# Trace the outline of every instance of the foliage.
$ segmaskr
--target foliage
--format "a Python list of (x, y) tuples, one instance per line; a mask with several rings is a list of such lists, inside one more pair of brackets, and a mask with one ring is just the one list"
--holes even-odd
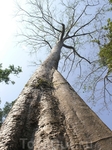
[(22, 73), (22, 70), (20, 66), (19, 66), (15, 68), (14, 65), (10, 65), (8, 68), (4, 69), (2, 69), (2, 64), (0, 64), (0, 82), (6, 82), (4, 83), (9, 84), (9, 80), (12, 84), (16, 83), (13, 81), (11, 81), (9, 75), (10, 77), (10, 74), (18, 75), (21, 71)]
[(50, 82), (44, 79), (40, 78), (39, 77), (37, 83), (33, 84), (32, 86), (36, 88), (44, 88), (42, 87), (46, 88), (44, 87), (49, 88), (53, 88), (53, 86), (52, 82)]
[(108, 68), (108, 73), (112, 72), (112, 22), (109, 17), (108, 21), (107, 26), (103, 27), (105, 28), (103, 29), (108, 31), (108, 35), (107, 33), (106, 38), (108, 39), (108, 43), (106, 43), (102, 46), (100, 46), (100, 50), (99, 55), (101, 59), (101, 62), (103, 66), (107, 66)]
[(12, 101), (11, 103), (7, 102), (5, 104), (2, 110), (0, 107), (0, 126), (1, 126), (4, 120), (7, 116), (10, 111), (16, 100)]
[[(112, 72), (112, 20), (109, 18), (107, 21), (107, 25), (102, 28), (106, 31), (108, 32), (106, 33), (108, 34), (104, 35), (105, 43), (102, 45), (101, 46), (99, 42), (100, 50), (99, 55), (101, 59), (101, 62), (103, 66), (107, 66), (108, 68), (108, 74)], [(112, 0), (109, 0), (110, 4), (112, 4)], [(111, 9), (110, 10), (111, 12)]]
[[(22, 72), (21, 66), (20, 68), (19, 66), (15, 68), (14, 65), (10, 65), (8, 68), (4, 69), (2, 69), (2, 64), (0, 64), (0, 82), (6, 82), (4, 83), (9, 84), (10, 81), (13, 85), (15, 82), (13, 81), (11, 81), (9, 76), (12, 74), (17, 75), (21, 72)], [(6, 102), (3, 109), (0, 108), (0, 127), (1, 125), (2, 124), (4, 119), (5, 119), (13, 105), (15, 101), (10, 102), (12, 103)], [(0, 102), (1, 104), (1, 99)]]
[[(92, 39), (95, 39), (91, 41), (98, 44), (94, 45), (96, 44), (93, 45), (96, 46), (93, 50), (92, 56), (93, 55), (94, 55), (94, 59), (92, 63), (92, 67), (88, 72), (88, 76), (86, 72), (85, 74), (86, 74), (84, 78), (81, 79), (80, 90), (83, 86), (84, 92), (91, 96), (88, 99), (88, 101), (93, 101), (93, 106), (97, 102), (101, 103), (102, 107), (101, 109), (103, 109), (105, 108), (109, 110), (110, 109), (110, 105), (108, 104), (112, 103), (112, 89), (111, 91), (112, 83), (112, 21), (109, 17), (102, 25), (103, 25), (101, 29), (102, 29), (100, 34), (96, 36), (97, 37)], [(107, 8), (109, 8), (104, 12), (110, 13), (111, 9), (110, 10), (110, 4), (111, 4), (110, 2)], [(105, 22), (107, 24), (104, 26)], [(96, 53), (95, 55), (93, 54)], [(102, 101), (103, 99), (103, 103)]]

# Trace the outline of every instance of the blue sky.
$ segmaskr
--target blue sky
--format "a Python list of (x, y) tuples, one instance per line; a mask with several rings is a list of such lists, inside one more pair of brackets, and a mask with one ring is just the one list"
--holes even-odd
[[(17, 29), (17, 25), (14, 18), (12, 16), (14, 8), (13, 1), (14, 0), (9, 0), (7, 1), (5, 0), (0, 2), (0, 22), (1, 20), (0, 27), (0, 50), (0, 63), (3, 63), (3, 67), (5, 68), (12, 64), (13, 64), (16, 66), (21, 66), (23, 71), (21, 74), (16, 77), (17, 76), (11, 76), (14, 81), (16, 82), (15, 85), (7, 85), (3, 83), (0, 83), (0, 95), (2, 102), (1, 107), (3, 107), (3, 106), (6, 101), (10, 102), (16, 99), (19, 95), (23, 88), (26, 83), (37, 67), (35, 66), (31, 66), (31, 61), (33, 61), (37, 59), (37, 56), (32, 56), (27, 53), (27, 47), (25, 47), (25, 45), (20, 46), (20, 47), (16, 45), (15, 41), (16, 37), (14, 35)], [(103, 111), (99, 114), (98, 115), (109, 128), (112, 129), (112, 120), (111, 122), (112, 115), (112, 111), (110, 111), (104, 110), (106, 111)], [(46, 54), (41, 53), (39, 54), (38, 55), (38, 59), (45, 59), (46, 55)], [(92, 107), (95, 112), (97, 111), (99, 106), (97, 105), (96, 107)], [(81, 98), (82, 97), (84, 97), (82, 92)]]

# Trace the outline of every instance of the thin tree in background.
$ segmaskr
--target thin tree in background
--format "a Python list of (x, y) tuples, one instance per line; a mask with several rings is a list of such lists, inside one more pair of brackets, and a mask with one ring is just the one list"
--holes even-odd
[[(60, 16), (65, 18), (61, 24), (60, 19), (53, 16), (53, 12), (50, 11), (50, 3), (47, 2), (43, 8), (41, 2), (35, 0), (31, 0), (29, 6), (33, 6), (31, 10), (35, 10), (35, 13), (28, 12), (23, 9), (18, 4), (18, 6), (22, 12), (19, 11), (19, 15), (25, 14), (23, 19), (27, 24), (27, 28), (30, 32), (21, 33), (26, 37), (25, 41), (36, 49), (38, 45), (42, 47), (46, 45), (52, 49), (51, 52), (47, 58), (31, 77), (25, 86), (7, 117), (1, 128), (0, 137), (0, 150), (4, 149), (5, 150), (30, 150), (28, 149), (37, 150), (53, 149), (60, 150), (77, 150), (75, 149), (84, 150), (106, 150), (104, 149), (110, 150), (112, 146), (112, 132), (108, 128), (96, 115), (85, 103), (72, 88), (66, 80), (62, 76), (58, 71), (58, 66), (61, 52), (63, 47), (69, 50), (68, 51), (65, 56), (65, 59), (69, 59), (71, 54), (91, 63), (88, 59), (80, 55), (76, 50), (75, 44), (79, 38), (77, 37), (82, 37), (86, 36), (92, 37), (94, 33), (98, 31), (96, 28), (91, 31), (88, 31), (89, 27), (88, 25), (95, 21), (101, 13), (102, 9), (98, 10), (96, 14), (88, 18), (85, 22), (81, 21), (82, 24), (78, 24), (79, 19), (81, 19), (84, 14), (87, 15), (87, 8), (99, 5), (83, 1), (86, 5), (82, 9), (82, 13), (79, 15), (76, 14), (76, 5), (78, 8), (78, 3), (73, 4), (69, 6), (69, 2), (67, 5), (62, 1), (64, 7), (68, 9), (67, 13), (72, 13), (67, 21), (66, 16)], [(69, 8), (73, 11), (69, 12)], [(55, 46), (52, 45), (55, 41)], [(34, 23), (33, 17), (36, 21)], [(67, 26), (65, 23), (68, 21)]]

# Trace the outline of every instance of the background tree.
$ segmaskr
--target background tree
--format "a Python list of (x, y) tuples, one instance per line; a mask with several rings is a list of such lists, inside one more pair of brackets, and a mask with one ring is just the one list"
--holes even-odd
[(10, 102), (12, 103), (6, 102), (3, 108), (0, 108), (0, 128), (2, 124), (5, 119), (10, 111), (15, 102), (15, 101)]
[[(20, 66), (16, 67), (13, 66), (15, 65), (10, 65), (9, 67), (4, 69), (2, 68), (2, 64), (0, 64), (0, 84), (2, 82), (6, 82), (4, 83), (9, 84), (10, 81), (13, 85), (14, 83), (15, 85), (15, 82), (11, 80), (10, 80), (10, 76), (11, 74), (18, 75), (21, 71), (22, 73), (22, 68)], [(12, 103), (7, 102), (5, 103), (4, 108), (0, 108), (0, 127), (1, 125), (2, 124), (4, 119), (5, 119), (13, 105), (15, 101), (10, 102)], [(0, 102), (1, 104), (1, 99)]]
[[(100, 59), (101, 57), (101, 62), (100, 62), (103, 66), (107, 66), (108, 69), (107, 76), (112, 72), (112, 22), (110, 18), (108, 18), (107, 23), (106, 27), (105, 25), (103, 29), (103, 30), (107, 31), (106, 32), (104, 36), (101, 38), (103, 39), (97, 42), (99, 45), (100, 50), (99, 55)], [(110, 3), (111, 4), (112, 4), (111, 0)], [(109, 9), (110, 11), (112, 10), (110, 9)]]
[[(104, 104), (102, 108), (107, 107), (105, 108), (110, 109), (109, 106), (109, 105), (112, 101), (112, 92), (111, 88), (112, 84), (112, 49), (112, 23), (111, 18), (108, 18), (107, 20), (102, 27), (102, 31), (101, 35), (97, 36), (92, 42), (97, 43), (97, 45), (95, 45), (97, 50), (97, 54), (96, 58), (98, 58), (94, 61), (93, 62), (93, 67), (94, 68), (90, 69), (89, 75), (85, 77), (86, 78), (82, 81), (81, 86), (81, 88), (83, 84), (85, 88), (85, 91), (93, 91), (91, 95), (90, 93), (90, 98), (88, 99), (94, 99), (99, 100), (101, 97), (100, 103)], [(110, 6), (109, 4), (107, 11), (106, 9), (107, 15), (111, 10)], [(89, 84), (86, 84), (85, 86), (85, 81), (89, 82)], [(102, 98), (104, 101), (104, 103), (102, 103)], [(90, 86), (90, 83), (92, 83), (92, 86)], [(97, 98), (95, 95), (97, 92)]]
[(22, 72), (21, 66), (20, 68), (19, 66), (15, 68), (14, 65), (10, 65), (9, 68), (3, 69), (2, 68), (2, 64), (0, 64), (0, 82), (6, 82), (4, 83), (9, 84), (10, 81), (13, 85), (15, 82), (10, 80), (10, 75), (12, 74), (17, 75), (21, 72)]

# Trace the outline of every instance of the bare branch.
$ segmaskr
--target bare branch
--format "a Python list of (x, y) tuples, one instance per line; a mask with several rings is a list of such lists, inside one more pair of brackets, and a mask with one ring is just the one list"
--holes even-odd
[(82, 59), (86, 60), (90, 65), (92, 63), (87, 59), (79, 54), (75, 49), (74, 47), (63, 44), (64, 47), (70, 49), (72, 49), (74, 53), (75, 54)]
[(81, 83), (80, 87), (78, 91), (81, 89), (84, 83), (87, 79), (89, 76), (90, 78), (90, 74), (91, 75), (99, 69), (102, 67), (100, 67), (90, 72)]
[(87, 26), (95, 20), (102, 10), (102, 9), (98, 11), (92, 19), (91, 18), (89, 22), (88, 20), (88, 22), (84, 24), (75, 31), (73, 35), (69, 35), (69, 34), (71, 30), (76, 24), (78, 22), (85, 12), (88, 6), (96, 6), (94, 5), (88, 5), (90, 4), (86, 5), (84, 9), (77, 19), (74, 23), (74, 25), (73, 23), (66, 34), (65, 39), (65, 40), (68, 39), (78, 36), (80, 36), (89, 35), (87, 34), (91, 35), (91, 34), (96, 32), (98, 30), (94, 30), (90, 32), (80, 34), (76, 34), (82, 29), (85, 29), (83, 28)]
[(66, 25), (62, 24), (62, 32), (60, 40), (61, 39), (62, 42), (65, 32), (65, 26)]
[(75, 60), (75, 54), (73, 60), (72, 58), (72, 63), (67, 75), (66, 80), (68, 78), (69, 74), (70, 74), (74, 64)]
[[(71, 25), (71, 26), (66, 34), (65, 38), (66, 36), (66, 38), (69, 37), (68, 35), (71, 30), (76, 24), (78, 21), (82, 16), (89, 5), (86, 5), (84, 9), (77, 19), (76, 18), (76, 22), (75, 20)], [(74, 14), (74, 12), (72, 18), (76, 17), (74, 15)], [(75, 7), (74, 10), (75, 12)]]
[[(62, 69), (62, 71), (65, 65), (66, 67), (66, 61), (71, 59), (68, 58), (74, 53), (72, 52), (66, 56), (65, 57), (64, 63)], [(64, 54), (63, 55), (64, 57)]]
[(46, 14), (44, 12), (42, 8), (43, 7), (38, 5), (38, 9), (39, 8), (42, 15), (43, 20), (55, 30), (59, 32), (61, 32), (61, 30), (60, 30), (53, 26), (53, 25), (50, 21), (50, 19), (49, 21), (47, 17), (46, 19)]

